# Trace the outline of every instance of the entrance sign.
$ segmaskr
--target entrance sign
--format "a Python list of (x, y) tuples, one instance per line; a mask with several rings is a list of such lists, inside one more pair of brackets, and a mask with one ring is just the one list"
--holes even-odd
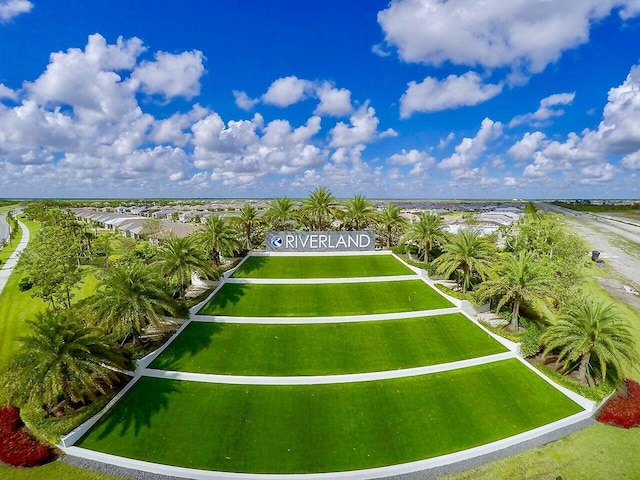
[(371, 231), (313, 231), (309, 232), (303, 231), (284, 231), (280, 232), (266, 232), (266, 250), (269, 252), (317, 252), (340, 251), (363, 251), (374, 250), (375, 246), (375, 233)]

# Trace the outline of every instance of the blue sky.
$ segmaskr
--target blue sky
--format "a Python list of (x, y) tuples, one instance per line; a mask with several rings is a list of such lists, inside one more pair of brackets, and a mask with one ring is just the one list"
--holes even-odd
[(640, 198), (640, 0), (448, 0), (258, 1), (231, 2), (146, 0), (101, 2), (0, 0), (0, 197), (302, 197), (319, 185), (343, 198), (359, 193), (374, 198)]

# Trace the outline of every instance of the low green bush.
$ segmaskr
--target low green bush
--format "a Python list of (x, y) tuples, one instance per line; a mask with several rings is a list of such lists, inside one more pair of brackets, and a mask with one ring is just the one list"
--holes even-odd
[(496, 327), (483, 321), (479, 322), (488, 330), (493, 333), (516, 343), (520, 343), (523, 335), (522, 333), (515, 334), (506, 330), (502, 327)]
[(521, 336), (520, 343), (520, 353), (525, 357), (532, 357), (538, 354), (542, 349), (539, 340), (540, 337), (544, 331), (544, 329), (535, 323), (530, 322), (526, 330)]
[(33, 280), (29, 277), (24, 277), (19, 281), (18, 286), (20, 292), (24, 292), (30, 290), (33, 286), (34, 285)]
[(114, 396), (116, 392), (112, 392), (111, 394), (98, 397), (91, 404), (81, 407), (74, 414), (61, 418), (47, 417), (45, 411), (40, 408), (29, 406), (23, 407), (20, 412), (21, 417), (25, 425), (39, 440), (53, 446), (57, 445), (60, 441), (61, 436), (65, 435), (98, 413)]
[(546, 376), (556, 383), (584, 397), (599, 403), (616, 389), (614, 385), (610, 380), (601, 383), (594, 387), (586, 387), (576, 382), (570, 378), (544, 365), (536, 365), (536, 368)]

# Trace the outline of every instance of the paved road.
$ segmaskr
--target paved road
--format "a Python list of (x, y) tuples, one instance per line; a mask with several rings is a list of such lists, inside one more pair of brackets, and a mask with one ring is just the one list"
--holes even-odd
[(1, 294), (18, 261), (19, 257), (26, 247), (29, 241), (30, 237), (28, 228), (21, 222), (18, 222), (22, 230), (22, 238), (16, 249), (7, 260), (5, 263), (0, 266), (0, 292)]
[(0, 241), (5, 240), (9, 238), (9, 226), (6, 219), (6, 213), (2, 214), (0, 214)]

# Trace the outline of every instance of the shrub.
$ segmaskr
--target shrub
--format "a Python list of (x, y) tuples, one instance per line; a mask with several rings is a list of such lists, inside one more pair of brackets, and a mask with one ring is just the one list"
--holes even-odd
[(524, 357), (531, 357), (537, 355), (542, 349), (539, 339), (544, 330), (541, 327), (534, 323), (530, 322), (527, 329), (521, 337), (520, 352)]
[(625, 380), (625, 392), (612, 397), (604, 406), (597, 418), (598, 422), (610, 424), (625, 428), (629, 428), (640, 425), (640, 384), (632, 380)]
[(583, 386), (569, 377), (551, 369), (545, 365), (536, 365), (535, 367), (546, 376), (556, 383), (586, 398), (597, 402), (601, 401), (615, 389), (614, 385), (608, 380), (592, 387)]
[(19, 409), (16, 407), (0, 407), (0, 461), (8, 465), (24, 467), (41, 465), (53, 459), (53, 450), (49, 447), (42, 444), (22, 427), (22, 422), (19, 415)]
[(32, 279), (28, 277), (23, 277), (19, 282), (18, 287), (21, 292), (24, 292), (30, 290), (33, 286), (34, 284)]

